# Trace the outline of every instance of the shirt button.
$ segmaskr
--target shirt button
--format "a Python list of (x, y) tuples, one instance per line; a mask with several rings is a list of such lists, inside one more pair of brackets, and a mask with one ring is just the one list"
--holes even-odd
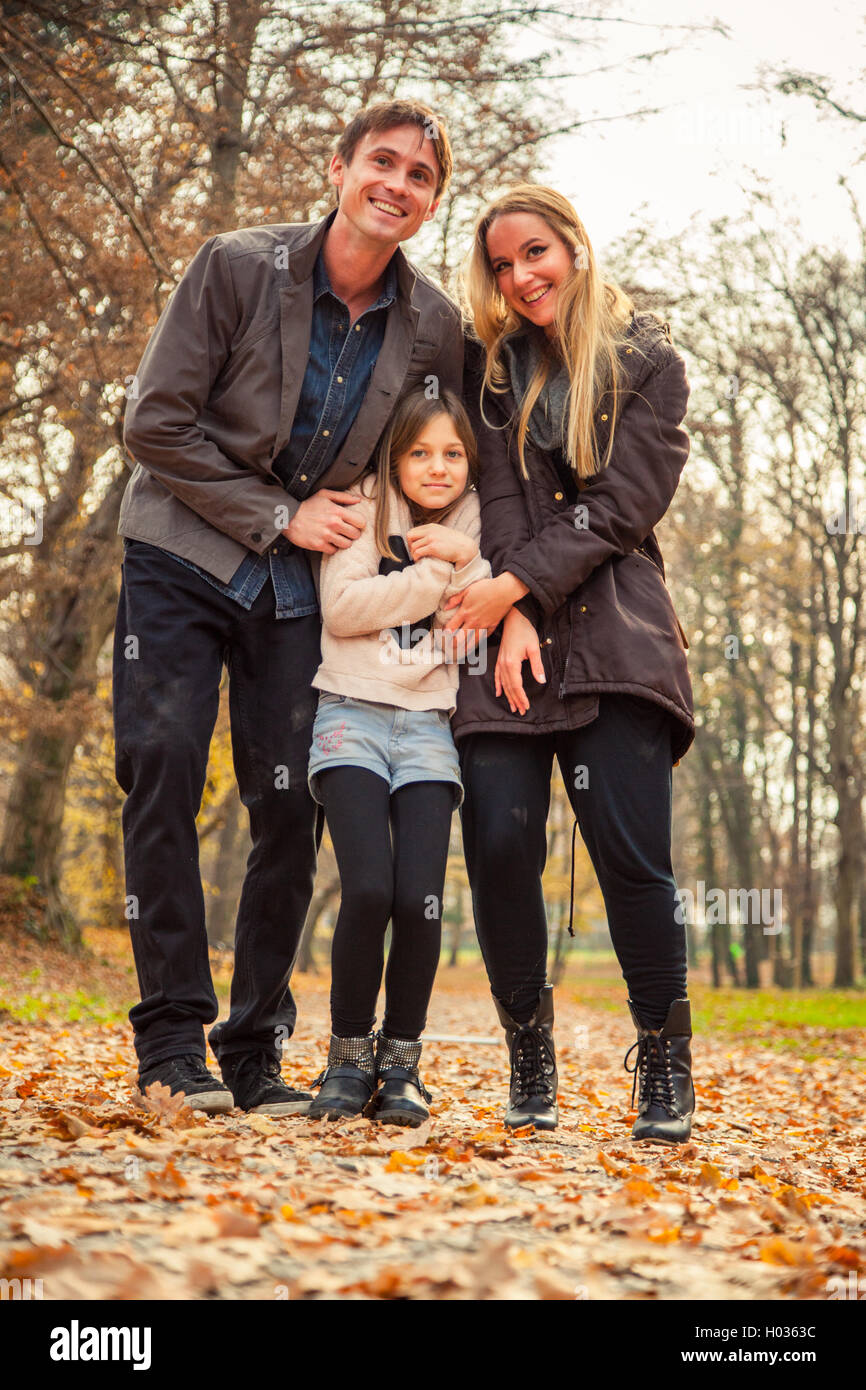
[(300, 480), (303, 481), (307, 481), (307, 475), (301, 475)]
[(257, 531), (252, 533), (251, 534), (251, 539), (256, 542), (260, 541), (262, 538), (262, 533)]
[(625, 351), (629, 354), (633, 353), (633, 349), (632, 347), (628, 347)]
[(554, 494), (555, 500), (563, 500), (563, 494), (560, 490)]
[(607, 421), (609, 416), (605, 413), (601, 415), (601, 420), (603, 421)]
[(278, 549), (276, 546), (272, 548), (272, 554), (279, 554)]

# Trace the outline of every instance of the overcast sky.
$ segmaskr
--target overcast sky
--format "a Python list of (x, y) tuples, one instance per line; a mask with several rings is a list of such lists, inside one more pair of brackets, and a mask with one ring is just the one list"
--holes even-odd
[[(642, 119), (592, 125), (543, 147), (546, 167), (540, 174), (573, 200), (599, 252), (622, 232), (633, 215), (645, 216), (667, 235), (677, 235), (695, 213), (706, 219), (743, 208), (742, 184), (753, 182), (752, 170), (770, 180), (780, 211), (798, 213), (809, 240), (847, 245), (853, 233), (846, 199), (837, 182), (839, 172), (849, 175), (866, 210), (866, 161), (854, 168), (866, 148), (866, 125), (818, 115), (808, 98), (770, 96), (754, 90), (763, 69), (792, 67), (830, 76), (834, 91), (861, 110), (865, 109), (866, 29), (861, 0), (790, 0), (782, 6), (767, 0), (719, 0), (705, 11), (693, 0), (622, 0), (606, 12), (633, 21), (682, 25), (719, 20), (732, 31), (729, 39), (710, 32), (690, 36), (627, 24), (587, 25), (586, 32), (600, 36), (597, 49), (561, 50), (556, 59), (575, 73), (678, 41), (683, 48), (649, 65), (635, 63), (598, 76), (577, 76), (556, 85), (573, 114), (608, 116), (646, 106), (667, 108), (664, 113)], [(545, 39), (524, 34), (519, 42), (540, 48)]]

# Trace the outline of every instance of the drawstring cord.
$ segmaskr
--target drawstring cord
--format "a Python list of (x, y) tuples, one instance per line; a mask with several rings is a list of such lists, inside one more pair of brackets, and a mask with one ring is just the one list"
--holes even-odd
[(568, 929), (569, 935), (573, 938), (575, 934), (573, 928), (574, 905), (575, 863), (575, 849), (576, 835), (578, 827), (577, 819), (575, 817), (572, 836), (571, 859), (571, 873), (570, 904), (569, 925)]

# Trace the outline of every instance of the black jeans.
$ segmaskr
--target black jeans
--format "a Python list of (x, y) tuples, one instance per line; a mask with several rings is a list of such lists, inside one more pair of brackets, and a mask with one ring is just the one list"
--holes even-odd
[(248, 611), (156, 547), (133, 541), (126, 544), (114, 648), (114, 709), (117, 779), (127, 795), (122, 815), (126, 872), (127, 909), (142, 1001), (130, 1011), (140, 1068), (183, 1052), (205, 1056), (204, 1025), (217, 1018), (218, 1006), (210, 974), (195, 819), (200, 806), (224, 663), (228, 669), (233, 760), (241, 800), (248, 810), (252, 843), (237, 916), (230, 1016), (210, 1032), (210, 1043), (219, 1061), (233, 1053), (264, 1049), (276, 1055), (295, 1025), (296, 1007), (288, 984), (312, 890), (322, 819), (307, 786), (307, 764), (318, 693), (309, 685), (320, 660), (319, 615), (276, 620), (274, 589), (270, 579)]
[(625, 695), (601, 695), (598, 718), (578, 729), (543, 735), (478, 733), (458, 741), (465, 794), (462, 816), (465, 855), (472, 891), (477, 933), (493, 993), (519, 1023), (531, 1018), (546, 977), (548, 938), (541, 878), (547, 855), (546, 825), (553, 758), (557, 757), (567, 792), (604, 897), (613, 945), (638, 1014), (646, 1026), (661, 1026), (671, 1001), (686, 994), (686, 927), (676, 922), (676, 885), (671, 862), (671, 752), (669, 715), (653, 702)]

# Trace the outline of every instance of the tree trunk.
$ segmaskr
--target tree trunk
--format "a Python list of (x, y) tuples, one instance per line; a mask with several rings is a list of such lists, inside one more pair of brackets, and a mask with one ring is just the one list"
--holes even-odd
[(65, 559), (63, 584), (59, 591), (47, 572), (59, 559), (34, 547), (34, 592), (46, 596), (46, 613), (39, 613), (38, 622), (45, 635), (41, 647), (45, 664), (34, 693), (56, 716), (34, 720), (21, 747), (7, 805), (0, 856), (0, 873), (35, 881), (46, 901), (45, 934), (68, 946), (79, 945), (82, 936), (63, 896), (60, 880), (60, 847), (67, 781), (74, 754), (87, 722), (86, 698), (94, 696), (97, 679), (97, 657), (113, 626), (117, 595), (116, 525), (125, 478), (119, 478), (112, 486), (98, 509), (84, 526), (72, 553)]

